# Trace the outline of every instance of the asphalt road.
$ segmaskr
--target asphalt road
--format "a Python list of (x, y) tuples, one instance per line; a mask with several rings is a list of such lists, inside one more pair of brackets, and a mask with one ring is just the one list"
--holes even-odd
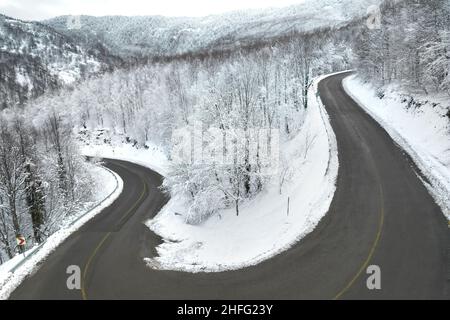
[[(124, 190), (117, 201), (82, 227), (51, 254), (36, 273), (25, 280), (11, 295), (12, 299), (236, 299), (427, 299), (449, 299), (450, 252), (450, 233), (446, 220), (419, 178), (420, 173), (411, 160), (392, 140), (380, 126), (346, 95), (340, 82), (347, 74), (328, 77), (319, 84), (319, 91), (328, 112), (337, 138), (340, 164), (336, 192), (329, 212), (314, 231), (292, 248), (277, 256), (256, 266), (230, 272), (194, 274), (170, 271), (156, 271), (145, 266), (143, 258), (155, 255), (155, 247), (162, 241), (142, 223), (157, 213), (167, 200), (158, 189), (162, 179), (159, 175), (138, 165), (114, 160), (106, 160), (107, 166), (119, 174), (124, 181)], [(83, 273), (82, 290), (68, 290), (66, 268), (70, 265), (79, 265)], [(370, 290), (366, 288), (367, 265), (378, 265), (381, 270), (381, 290)]]

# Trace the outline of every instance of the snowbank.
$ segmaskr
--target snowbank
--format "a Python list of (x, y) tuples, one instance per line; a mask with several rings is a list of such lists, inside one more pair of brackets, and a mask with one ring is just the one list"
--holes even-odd
[(90, 204), (91, 209), (86, 212), (80, 212), (74, 215), (73, 221), (67, 221), (67, 224), (48, 238), (45, 242), (38, 247), (33, 248), (29, 250), (23, 255), (18, 255), (0, 266), (0, 299), (7, 299), (14, 290), (26, 277), (39, 268), (39, 266), (46, 258), (53, 251), (67, 238), (89, 220), (115, 201), (122, 191), (123, 187), (123, 181), (117, 174), (103, 167), (94, 167), (91, 173), (97, 177), (97, 200)]
[(364, 108), (375, 120), (379, 122), (394, 140), (398, 144), (411, 156), (420, 170), (430, 183), (423, 182), (448, 219), (450, 219), (450, 127), (449, 120), (446, 115), (449, 109), (448, 97), (426, 96), (415, 95), (413, 100), (422, 102), (420, 106), (411, 104), (408, 109), (409, 97), (403, 97), (398, 93), (402, 91), (394, 85), (385, 88), (383, 100), (376, 96), (376, 90), (368, 84), (363, 84), (355, 75), (344, 79), (344, 88), (348, 94)]
[[(325, 110), (317, 95), (317, 84), (323, 77), (315, 81), (309, 93), (310, 105), (306, 112), (305, 122), (301, 132), (293, 139), (281, 146), (287, 156), (293, 175), (280, 194), (277, 181), (251, 201), (242, 205), (239, 217), (235, 215), (234, 209), (223, 210), (200, 225), (187, 225), (181, 215), (185, 210), (182, 199), (173, 197), (155, 218), (147, 222), (148, 227), (163, 238), (164, 243), (157, 247), (158, 257), (145, 259), (148, 265), (157, 269), (166, 269), (193, 272), (210, 272), (235, 269), (256, 264), (286, 250), (312, 231), (328, 210), (334, 194), (338, 169), (337, 146), (336, 139)], [(288, 215), (288, 196), (290, 200), (290, 207)]]
[(119, 141), (113, 141), (109, 144), (99, 143), (92, 143), (92, 138), (87, 145), (81, 146), (83, 155), (101, 158), (107, 158), (128, 161), (147, 167), (163, 175), (167, 172), (169, 163), (166, 155), (160, 147), (149, 142), (146, 143), (148, 149), (134, 147), (130, 144), (125, 144)]

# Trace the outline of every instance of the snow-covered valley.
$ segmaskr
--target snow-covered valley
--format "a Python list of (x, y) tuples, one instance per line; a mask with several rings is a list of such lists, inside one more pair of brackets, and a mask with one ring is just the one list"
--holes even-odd
[(323, 28), (345, 26), (353, 20), (363, 18), (367, 13), (367, 8), (371, 5), (378, 5), (382, 0), (360, 0), (356, 2), (351, 0), (307, 0), (298, 4), (283, 8), (272, 8), (266, 9), (228, 12), (220, 15), (212, 15), (204, 17), (186, 17), (136, 16), (132, 17), (120, 16), (108, 16), (102, 17), (80, 16), (80, 29), (76, 31), (67, 27), (67, 16), (58, 17), (42, 22), (67, 35), (94, 40), (101, 37), (112, 53), (121, 56), (173, 56), (183, 54), (194, 54), (199, 51), (219, 51), (234, 50), (238, 47), (266, 41), (270, 43), (271, 39), (276, 39), (290, 34), (306, 32)]
[[(25, 21), (0, 14), (0, 299), (32, 297), (57, 298), (205, 298), (266, 297), (301, 298), (369, 298), (440, 297), (445, 295), (448, 223), (450, 216), (450, 25), (449, 1), (403, 0), (306, 0), (291, 7), (229, 12), (205, 17), (124, 16), (63, 15), (40, 21)], [(378, 264), (383, 269), (383, 291), (366, 292), (368, 268)], [(67, 266), (75, 266), (79, 273), (74, 292), (67, 283)], [(311, 292), (299, 292), (299, 288), (311, 288)], [(224, 284), (219, 293), (212, 288)], [(234, 283), (225, 281), (231, 273)]]

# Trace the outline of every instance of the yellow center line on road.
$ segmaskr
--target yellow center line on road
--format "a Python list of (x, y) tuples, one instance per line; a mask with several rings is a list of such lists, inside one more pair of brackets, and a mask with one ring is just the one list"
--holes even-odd
[(91, 263), (93, 259), (96, 255), (98, 251), (102, 246), (103, 244), (108, 238), (111, 234), (111, 232), (108, 232), (102, 239), (92, 253), (89, 258), (84, 269), (82, 277), (81, 288), (81, 292), (83, 300), (87, 300), (87, 296), (86, 292), (85, 285), (86, 280), (85, 280), (87, 272)]
[[(102, 239), (98, 244), (89, 257), (83, 271), (81, 285), (81, 294), (83, 300), (87, 300), (86, 285), (86, 277), (90, 266), (95, 257), (102, 246), (112, 233), (113, 232), (108, 232)], [(120, 220), (119, 223), (122, 223), (133, 211), (140, 203), (142, 199), (147, 192), (148, 188), (146, 181), (140, 176), (140, 178), (143, 184), (143, 189), (137, 201), (133, 205), (125, 214)]]
[(336, 300), (340, 298), (354, 283), (359, 277), (362, 273), (367, 267), (371, 260), (381, 237), (382, 230), (384, 223), (384, 195), (381, 183), (379, 183), (380, 199), (381, 205), (379, 222), (376, 237), (372, 245), (368, 256), (356, 274), (351, 280), (332, 300)]

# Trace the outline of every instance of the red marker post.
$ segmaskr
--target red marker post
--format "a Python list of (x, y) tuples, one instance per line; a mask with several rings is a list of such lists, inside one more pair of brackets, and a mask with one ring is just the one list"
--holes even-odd
[(22, 235), (17, 235), (16, 238), (17, 245), (21, 248), (22, 251), (23, 249), (24, 258), (25, 256), (25, 250), (26, 240), (24, 236)]

